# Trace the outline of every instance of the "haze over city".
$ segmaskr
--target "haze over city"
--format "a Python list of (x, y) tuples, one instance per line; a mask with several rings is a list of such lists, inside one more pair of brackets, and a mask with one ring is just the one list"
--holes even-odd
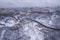
[(60, 0), (0, 0), (0, 8), (4, 8), (17, 7), (51, 7), (60, 6)]

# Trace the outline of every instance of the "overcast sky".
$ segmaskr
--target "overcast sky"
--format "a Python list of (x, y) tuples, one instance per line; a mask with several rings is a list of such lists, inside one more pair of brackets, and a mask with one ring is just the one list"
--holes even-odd
[(52, 6), (50, 7), (60, 6), (60, 0), (0, 0), (0, 7), (32, 7), (30, 6), (37, 7), (43, 7)]

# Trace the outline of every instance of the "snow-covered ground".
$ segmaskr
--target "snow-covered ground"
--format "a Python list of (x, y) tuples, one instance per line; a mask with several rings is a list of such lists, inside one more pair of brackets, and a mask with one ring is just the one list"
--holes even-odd
[[(46, 13), (44, 14), (43, 12), (42, 14), (36, 13), (35, 14), (31, 14), (31, 15), (29, 14), (28, 16), (24, 16), (21, 18), (21, 16), (18, 14), (18, 15), (16, 15), (14, 17), (5, 17), (5, 18), (0, 20), (0, 29), (2, 29), (2, 30), (0, 30), (0, 40), (55, 40), (56, 39), (56, 40), (59, 40), (60, 37), (58, 37), (58, 36), (60, 32), (54, 30), (51, 30), (43, 27), (43, 26), (33, 21), (35, 21), (27, 20), (27, 19), (23, 19), (27, 17), (33, 19), (49, 27), (53, 27), (53, 28), (60, 28), (59, 26), (60, 26), (59, 24), (60, 24), (60, 16), (55, 13), (51, 14), (48, 13), (48, 14)], [(18, 27), (19, 26), (19, 28), (17, 30), (11, 30), (14, 29), (14, 27)], [(9, 29), (9, 27), (12, 27)], [(54, 36), (57, 36), (57, 37), (54, 37)], [(14, 18), (14, 17), (16, 17)], [(6, 28), (4, 29), (4, 28)], [(13, 28), (11, 29), (11, 28)], [(2, 31), (2, 32), (1, 32)]]

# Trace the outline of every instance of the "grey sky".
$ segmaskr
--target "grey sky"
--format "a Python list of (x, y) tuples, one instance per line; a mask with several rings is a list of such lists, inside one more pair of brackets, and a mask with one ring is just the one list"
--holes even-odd
[(27, 7), (25, 6), (30, 7), (32, 6), (35, 7), (37, 6), (38, 7), (43, 7), (50, 6), (55, 7), (56, 6), (60, 6), (60, 0), (0, 0), (0, 7)]

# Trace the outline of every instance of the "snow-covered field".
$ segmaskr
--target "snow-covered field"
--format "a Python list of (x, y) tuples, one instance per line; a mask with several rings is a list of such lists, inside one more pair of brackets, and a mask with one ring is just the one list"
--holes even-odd
[[(25, 13), (24, 15), (20, 14), (12, 15), (14, 16), (1, 16), (0, 21), (0, 40), (60, 40), (60, 31), (59, 30), (55, 30), (43, 27), (42, 25), (38, 23), (31, 20), (28, 20), (24, 18), (29, 18), (37, 21), (48, 27), (56, 28), (59, 29), (60, 27), (60, 14), (59, 13), (55, 13), (51, 12), (53, 13), (30, 13), (32, 14)], [(24, 12), (23, 11), (23, 13), (24, 13)], [(25, 16), (25, 14), (26, 14), (26, 15)]]

